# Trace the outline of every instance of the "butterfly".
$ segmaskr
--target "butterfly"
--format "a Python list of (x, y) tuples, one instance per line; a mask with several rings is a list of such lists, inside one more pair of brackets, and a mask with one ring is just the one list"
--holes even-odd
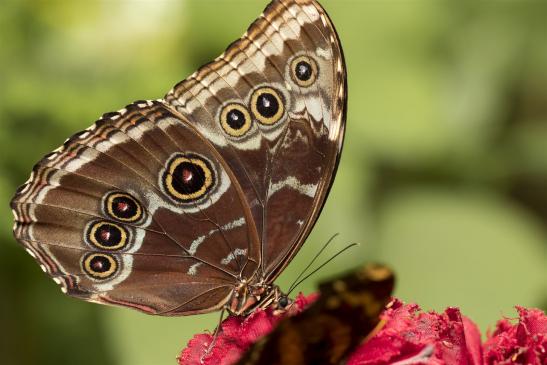
[(135, 102), (116, 112), (105, 114), (89, 128), (74, 135), (36, 164), (28, 181), (18, 189), (11, 203), (15, 221), (14, 235), (40, 266), (68, 295), (92, 302), (132, 308), (149, 314), (171, 316), (204, 313), (225, 308), (231, 315), (245, 315), (256, 309), (287, 302), (274, 281), (297, 253), (317, 220), (333, 181), (342, 149), (347, 103), (346, 69), (341, 45), (333, 24), (324, 9), (314, 0), (273, 0), (241, 38), (230, 45), (223, 54), (178, 84), (161, 99)]
[(383, 265), (369, 264), (359, 269), (323, 283), (320, 286), (320, 298), (305, 311), (293, 317), (287, 317), (280, 322), (274, 331), (254, 344), (236, 364), (240, 365), (269, 364), (274, 365), (341, 364), (354, 349), (365, 340), (371, 337), (381, 325), (380, 314), (389, 302), (395, 279), (391, 270)]

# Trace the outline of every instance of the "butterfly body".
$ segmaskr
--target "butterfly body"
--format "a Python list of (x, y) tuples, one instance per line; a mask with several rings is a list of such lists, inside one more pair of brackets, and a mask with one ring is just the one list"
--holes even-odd
[(277, 304), (280, 298), (285, 296), (281, 291), (278, 286), (264, 283), (254, 284), (250, 284), (243, 280), (234, 290), (230, 301), (224, 308), (232, 315), (246, 315), (258, 308), (276, 307), (284, 307)]
[(123, 306), (158, 315), (187, 315), (227, 308), (232, 314), (243, 315), (257, 307), (272, 305), (282, 296), (273, 282), (295, 255), (316, 221), (332, 183), (341, 152), (344, 130), (347, 92), (345, 66), (339, 41), (331, 21), (315, 0), (274, 0), (240, 40), (235, 42), (218, 58), (175, 86), (163, 99), (135, 102), (116, 112), (105, 114), (91, 127), (74, 135), (36, 164), (28, 181), (19, 188), (11, 204), (15, 219), (14, 236), (68, 295), (94, 302)]

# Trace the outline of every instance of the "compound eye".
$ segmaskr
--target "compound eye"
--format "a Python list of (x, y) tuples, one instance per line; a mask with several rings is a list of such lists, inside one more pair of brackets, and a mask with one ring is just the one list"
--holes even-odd
[(281, 296), (278, 300), (278, 304), (279, 308), (284, 309), (289, 305), (289, 300), (287, 296)]
[(232, 103), (224, 106), (220, 115), (220, 119), (221, 125), (224, 131), (229, 135), (233, 137), (240, 137), (244, 135), (248, 132), (251, 127), (251, 119), (250, 114), (246, 107), (240, 104)]
[(316, 60), (306, 56), (299, 56), (292, 60), (290, 64), (290, 74), (293, 81), (298, 85), (302, 87), (309, 87), (314, 84), (317, 79), (319, 71)]
[(268, 87), (263, 87), (256, 90), (251, 97), (251, 109), (254, 116), (261, 124), (268, 125), (272, 125), (281, 120), (285, 113), (285, 108), (284, 101), (280, 93), (275, 89)]
[(140, 220), (143, 215), (143, 210), (139, 202), (134, 198), (130, 195), (125, 193), (110, 193), (105, 200), (105, 210), (110, 217), (118, 220), (124, 222), (136, 222)]
[(85, 272), (93, 278), (95, 279), (102, 280), (108, 279), (114, 275), (117, 271), (119, 267), (118, 263), (114, 257), (110, 255), (101, 253), (99, 254), (92, 254), (86, 255), (83, 259), (82, 265)]

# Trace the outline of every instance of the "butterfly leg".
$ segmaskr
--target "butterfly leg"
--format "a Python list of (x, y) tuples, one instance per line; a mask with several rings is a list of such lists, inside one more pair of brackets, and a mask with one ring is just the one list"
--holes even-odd
[(212, 340), (208, 346), (205, 352), (200, 358), (200, 363), (204, 363), (205, 358), (209, 355), (214, 347), (217, 338), (221, 330), (221, 327), (226, 309), (224, 307), (220, 313), (220, 317), (218, 323), (214, 332)]

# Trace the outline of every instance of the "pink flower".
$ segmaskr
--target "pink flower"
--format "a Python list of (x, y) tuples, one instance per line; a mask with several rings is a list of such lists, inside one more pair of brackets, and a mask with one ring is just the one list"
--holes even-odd
[(347, 365), (413, 364), (431, 364), (480, 365), (482, 361), (480, 334), (477, 328), (470, 320), (462, 316), (458, 308), (449, 308), (442, 314), (432, 312), (426, 313), (420, 312), (420, 308), (414, 304), (404, 304), (396, 299), (388, 310), (384, 311), (383, 318), (386, 324), (372, 339), (359, 347), (352, 355)]
[(509, 320), (505, 319), (500, 320), (497, 324), (496, 329), (489, 337), (484, 345), (484, 365), (505, 364), (547, 364), (547, 318), (543, 312), (537, 309), (527, 309), (520, 307), (516, 307), (519, 314), (519, 322), (513, 325)]
[(291, 316), (301, 312), (310, 304), (315, 301), (318, 296), (316, 293), (306, 297), (300, 294), (295, 300), (289, 311), (282, 316), (274, 314), (272, 310), (257, 310), (247, 317), (230, 317), (221, 323), (221, 329), (208, 355), (204, 356), (210, 344), (213, 339), (213, 335), (209, 333), (196, 335), (190, 340), (186, 349), (184, 349), (178, 359), (179, 365), (228, 365), (235, 364), (247, 349), (260, 338), (268, 334), (275, 326), (278, 322), (286, 316)]
[[(355, 350), (347, 361), (347, 365), (412, 365), (417, 364), (440, 365), (479, 365), (512, 364), (541, 365), (546, 364), (547, 318), (541, 310), (517, 307), (520, 317), (518, 323), (512, 324), (506, 319), (499, 321), (493, 334), (489, 335), (485, 344), (481, 345), (481, 335), (475, 324), (461, 313), (458, 308), (448, 308), (442, 313), (422, 312), (417, 304), (405, 304), (398, 300), (394, 300), (381, 316), (385, 324), (374, 336)], [(246, 318), (230, 317), (221, 324), (222, 329), (208, 355), (203, 357), (212, 339), (212, 334), (197, 334), (179, 356), (179, 364), (234, 365), (251, 345), (274, 329), (281, 319), (292, 316), (303, 311), (316, 299), (317, 295), (304, 296), (299, 294), (290, 311), (282, 316), (276, 315), (270, 310), (258, 310)]]

